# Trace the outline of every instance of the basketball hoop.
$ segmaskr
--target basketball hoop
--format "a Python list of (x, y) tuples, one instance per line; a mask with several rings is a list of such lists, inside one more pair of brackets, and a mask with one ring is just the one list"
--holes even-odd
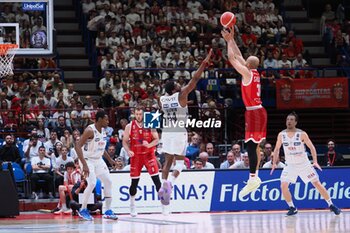
[(0, 78), (4, 77), (10, 74), (13, 74), (12, 69), (12, 62), (16, 52), (16, 50), (18, 47), (18, 45), (16, 44), (0, 44)]

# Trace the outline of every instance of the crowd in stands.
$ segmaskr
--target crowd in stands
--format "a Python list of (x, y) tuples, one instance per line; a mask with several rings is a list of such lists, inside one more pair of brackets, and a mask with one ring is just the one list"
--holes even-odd
[[(345, 9), (343, 5), (339, 4), (335, 13), (332, 9), (332, 4), (327, 4), (321, 16), (321, 30), (323, 37), (324, 45), (326, 53), (330, 54), (331, 62), (336, 65), (346, 67), (350, 65), (350, 43), (349, 39), (350, 35), (350, 20), (345, 18)], [(345, 74), (343, 74), (337, 74), (341, 76)]]
[[(97, 1), (85, 0), (82, 4), (82, 10), (87, 18), (87, 28), (92, 36), (98, 58), (101, 78), (99, 87), (106, 100), (103, 105), (127, 106), (137, 98), (146, 99), (149, 94), (159, 96), (163, 90), (158, 86), (170, 78), (185, 84), (206, 55), (210, 47), (214, 52), (211, 67), (216, 69), (209, 70), (202, 75), (208, 79), (227, 78), (236, 79), (239, 75), (233, 71), (217, 71), (218, 68), (231, 68), (227, 59), (226, 44), (220, 33), (222, 28), (218, 20), (222, 12), (231, 11), (235, 13), (237, 20), (235, 27), (235, 39), (244, 56), (254, 55), (259, 57), (261, 62), (260, 68), (300, 68), (312, 65), (307, 57), (303, 58), (304, 50), (302, 40), (297, 37), (292, 30), (287, 29), (278, 7), (272, 0), (210, 1), (191, 0), (185, 1), (115, 1), (101, 0)], [(210, 95), (215, 99), (238, 98), (239, 81), (234, 82), (234, 87), (223, 79), (213, 83), (203, 80), (198, 86), (197, 101), (199, 105)], [(310, 71), (298, 70), (264, 71), (261, 76), (270, 80), (276, 78), (311, 78), (314, 74)], [(128, 95), (123, 94), (128, 90), (133, 90)], [(140, 69), (131, 71), (127, 68)], [(136, 92), (136, 97), (131, 94)]]

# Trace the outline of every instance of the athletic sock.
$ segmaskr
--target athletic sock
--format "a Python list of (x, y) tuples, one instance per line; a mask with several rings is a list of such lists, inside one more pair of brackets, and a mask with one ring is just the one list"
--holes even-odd
[(66, 203), (65, 203), (63, 204), (62, 205), (62, 209), (64, 210), (68, 209), (66, 205)]
[(133, 206), (135, 205), (135, 196), (131, 196), (130, 199), (130, 205)]
[(256, 173), (250, 173), (249, 176), (250, 181), (251, 180), (255, 180), (257, 176)]
[(174, 184), (176, 180), (176, 178), (172, 173), (170, 176), (169, 182), (170, 180), (171, 184)]
[(295, 208), (293, 201), (289, 202), (287, 202), (288, 206), (290, 207), (294, 207)]
[(105, 197), (106, 208), (107, 210), (111, 209), (111, 205), (112, 199), (111, 197)]
[(333, 205), (333, 203), (331, 199), (330, 199), (326, 200), (326, 201), (328, 205), (329, 206)]
[(168, 180), (166, 179), (162, 179), (162, 184), (166, 182)]

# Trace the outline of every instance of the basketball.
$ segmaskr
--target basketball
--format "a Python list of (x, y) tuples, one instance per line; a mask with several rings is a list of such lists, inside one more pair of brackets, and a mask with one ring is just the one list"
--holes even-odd
[(236, 22), (236, 18), (234, 14), (231, 12), (226, 12), (221, 15), (220, 20), (221, 25), (225, 28), (230, 28), (234, 26)]

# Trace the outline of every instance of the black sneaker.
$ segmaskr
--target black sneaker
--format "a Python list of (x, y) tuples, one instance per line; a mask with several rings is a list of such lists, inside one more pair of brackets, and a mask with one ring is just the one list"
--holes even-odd
[(286, 215), (287, 216), (292, 216), (297, 214), (298, 212), (298, 210), (294, 207), (289, 207), (288, 211)]
[(60, 210), (60, 208), (56, 207), (55, 209), (51, 210), (51, 213), (53, 213)]
[(339, 215), (341, 213), (341, 209), (336, 206), (332, 204), (332, 205), (329, 206), (329, 209), (333, 212), (334, 212), (335, 215)]

